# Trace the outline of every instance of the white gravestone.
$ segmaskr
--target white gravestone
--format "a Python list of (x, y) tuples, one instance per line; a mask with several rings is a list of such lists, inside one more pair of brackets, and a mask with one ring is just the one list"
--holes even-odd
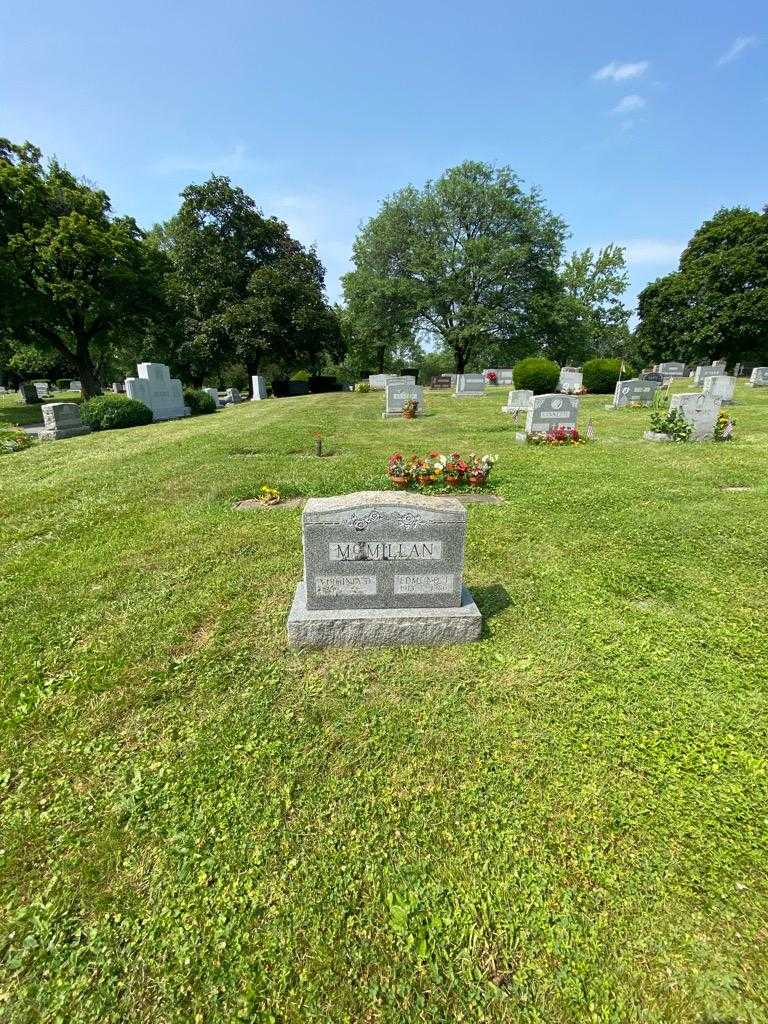
[(239, 390), (236, 388), (230, 388), (226, 390), (225, 394), (224, 405), (230, 405), (239, 404), (242, 400)]
[(69, 390), (75, 392), (82, 391), (82, 386), (81, 381), (77, 380), (70, 380), (69, 386)]
[(267, 394), (266, 383), (265, 378), (261, 375), (253, 375), (251, 378), (252, 396), (251, 400), (254, 401), (267, 399)]
[(207, 394), (214, 400), (215, 406), (217, 409), (221, 408), (221, 402), (219, 398), (218, 391), (215, 387), (205, 387), (201, 389)]
[(455, 391), (453, 395), (454, 398), (459, 398), (482, 397), (485, 392), (485, 379), (482, 374), (461, 374), (456, 377)]
[(750, 386), (755, 387), (764, 387), (768, 386), (768, 367), (754, 367), (750, 376)]
[(394, 384), (389, 382), (385, 390), (385, 410), (382, 418), (391, 418), (402, 417), (404, 403), (412, 399), (418, 402), (417, 416), (422, 416), (424, 409), (423, 387), (413, 384)]
[(190, 409), (184, 405), (182, 387), (180, 380), (170, 378), (169, 366), (159, 363), (140, 363), (137, 367), (137, 378), (126, 378), (125, 387), (128, 397), (142, 402), (149, 407), (153, 414), (153, 420), (159, 421), (190, 416)]
[(705, 379), (710, 376), (716, 376), (721, 375), (722, 372), (719, 366), (713, 365), (700, 365), (695, 368), (693, 379), (695, 385), (703, 385)]
[(74, 402), (55, 402), (41, 405), (45, 429), (40, 433), (40, 439), (46, 441), (62, 439), (90, 433), (92, 428), (82, 423), (78, 404)]
[(385, 390), (387, 384), (392, 383), (415, 384), (415, 377), (411, 375), (400, 375), (389, 373), (384, 374), (375, 374), (369, 376), (369, 384), (372, 390)]
[(125, 393), (125, 387), (124, 383), (120, 382), (114, 382), (112, 385), (112, 389), (115, 394), (121, 394)]
[(49, 384), (46, 382), (34, 382), (34, 386), (37, 392), (39, 398), (45, 398), (50, 392)]
[(664, 378), (681, 378), (686, 376), (687, 368), (685, 363), (677, 361), (667, 361), (659, 364), (656, 368), (657, 372), (661, 374)]
[(713, 398), (718, 398), (725, 404), (732, 404), (735, 387), (735, 378), (725, 375), (707, 377), (704, 382), (703, 391), (707, 395)]
[(703, 440), (711, 438), (714, 433), (714, 428), (720, 411), (721, 403), (720, 399), (711, 397), (703, 393), (697, 394), (682, 394), (673, 396), (670, 403), (670, 411), (677, 409), (693, 428), (692, 439), (697, 440)]
[(304, 580), (298, 585), (288, 621), (288, 635), (291, 646), (327, 647), (457, 643), (478, 639), (482, 624), (479, 610), (463, 583), (464, 550), (467, 524), (466, 510), (456, 499), (373, 491), (337, 497), (309, 499), (303, 513)]
[(513, 414), (529, 409), (534, 396), (532, 390), (528, 389), (509, 390), (506, 405), (501, 407), (501, 412)]
[(634, 378), (617, 382), (614, 393), (613, 408), (620, 408), (633, 404), (639, 404), (647, 406), (652, 404), (656, 393), (660, 385), (655, 381)]
[(560, 372), (558, 386), (558, 390), (563, 393), (573, 393), (581, 389), (583, 385), (583, 374), (574, 368), (570, 367), (563, 367)]

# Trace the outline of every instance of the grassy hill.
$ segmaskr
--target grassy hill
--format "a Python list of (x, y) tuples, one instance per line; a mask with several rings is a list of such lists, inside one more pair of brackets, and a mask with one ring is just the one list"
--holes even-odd
[[(768, 394), (738, 385), (733, 443), (678, 446), (643, 443), (648, 411), (604, 411), (605, 398), (585, 398), (580, 423), (592, 414), (599, 440), (591, 446), (550, 450), (515, 445), (511, 420), (499, 412), (506, 390), (475, 401), (428, 394), (429, 414), (416, 422), (380, 419), (383, 396), (339, 394), (246, 404), (210, 416), (52, 443), (0, 459), (0, 577), (2, 593), (0, 791), (0, 1021), (221, 1022), (748, 1022), (767, 1020), (767, 620)], [(435, 449), (498, 453), (493, 483), (504, 504), (470, 506), (465, 577), (486, 619), (482, 641), (462, 647), (297, 652), (286, 647), (285, 620), (302, 568), (300, 508), (239, 512), (232, 505), (269, 483), (290, 497), (382, 488), (387, 454)], [(316, 430), (333, 456), (313, 456)]]

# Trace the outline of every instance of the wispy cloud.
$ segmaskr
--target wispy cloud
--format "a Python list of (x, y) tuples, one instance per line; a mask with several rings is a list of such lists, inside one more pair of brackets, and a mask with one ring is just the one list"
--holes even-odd
[(612, 109), (611, 113), (620, 116), (630, 114), (642, 109), (646, 106), (646, 101), (642, 96), (635, 94), (631, 94), (622, 98), (616, 106)]
[(630, 62), (620, 63), (612, 61), (593, 73), (592, 78), (597, 81), (604, 80), (611, 80), (615, 82), (620, 82), (640, 77), (645, 73), (649, 66), (649, 61)]
[(214, 173), (227, 175), (240, 174), (249, 171), (269, 169), (267, 163), (249, 156), (245, 145), (237, 144), (230, 150), (218, 154), (202, 155), (169, 155), (156, 160), (152, 165), (152, 170), (158, 175), (191, 174), (210, 174)]
[(666, 265), (676, 264), (682, 251), (685, 247), (685, 243), (651, 237), (629, 239), (620, 243), (624, 249), (627, 262), (631, 265), (643, 264)]
[(730, 47), (716, 62), (716, 66), (720, 67), (731, 62), (740, 56), (746, 50), (758, 45), (760, 39), (755, 35), (750, 35), (746, 36), (739, 36)]

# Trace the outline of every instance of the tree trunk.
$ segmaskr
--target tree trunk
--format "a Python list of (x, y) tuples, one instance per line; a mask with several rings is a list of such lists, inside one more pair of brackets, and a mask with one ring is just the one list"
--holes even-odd
[(82, 387), (81, 393), (84, 400), (102, 394), (102, 389), (97, 370), (90, 353), (88, 338), (77, 338), (76, 349), (74, 360)]
[(377, 362), (377, 373), (384, 373), (385, 359), (386, 347), (382, 345), (383, 346), (377, 346), (376, 352)]
[(259, 360), (256, 358), (252, 358), (245, 361), (247, 373), (249, 378), (249, 388), (250, 386), (250, 378), (259, 374)]
[(466, 358), (464, 348), (461, 346), (454, 346), (455, 364), (455, 372), (458, 374), (465, 374)]
[(203, 385), (204, 379), (203, 375), (197, 374), (191, 374), (190, 377), (192, 385), (196, 389), (200, 389)]

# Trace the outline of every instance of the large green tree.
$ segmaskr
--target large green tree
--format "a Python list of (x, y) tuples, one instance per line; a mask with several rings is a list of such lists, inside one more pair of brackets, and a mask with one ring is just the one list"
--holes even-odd
[(643, 364), (669, 359), (681, 359), (691, 363), (713, 357), (722, 357), (729, 361), (768, 362), (768, 209), (759, 212), (743, 208), (722, 209), (698, 229), (681, 256), (678, 270), (649, 284), (639, 296), (638, 307), (639, 321), (633, 341), (637, 360)]
[(162, 309), (162, 281), (165, 265), (161, 255), (146, 245), (144, 235), (131, 217), (113, 217), (107, 194), (77, 179), (55, 160), (44, 166), (40, 149), (28, 143), (17, 145), (0, 138), (0, 330), (19, 344), (39, 350), (42, 362), (55, 352), (82, 382), (85, 397), (100, 393), (105, 362), (114, 355), (115, 345), (129, 334), (141, 335)]
[(630, 336), (628, 324), (631, 313), (621, 299), (628, 285), (623, 247), (610, 244), (595, 252), (590, 248), (575, 252), (564, 263), (561, 274), (564, 291), (560, 305), (562, 328), (557, 334), (559, 340), (558, 351), (550, 352), (561, 364), (565, 362), (580, 364), (591, 356), (607, 357), (626, 354)]
[(372, 323), (381, 309), (397, 322), (405, 317), (414, 333), (423, 331), (451, 352), (457, 372), (461, 372), (493, 343), (502, 343), (509, 355), (542, 347), (553, 324), (553, 309), (563, 291), (558, 272), (566, 232), (565, 223), (546, 209), (537, 190), (523, 191), (520, 180), (510, 168), (469, 161), (445, 172), (437, 181), (428, 181), (421, 190), (410, 185), (384, 201), (378, 214), (363, 227), (354, 244), (354, 270), (343, 279), (347, 302), (369, 308)]
[(263, 215), (251, 197), (224, 177), (214, 176), (202, 184), (191, 185), (183, 191), (180, 209), (170, 221), (153, 229), (152, 239), (169, 260), (173, 269), (167, 280), (169, 299), (178, 312), (182, 329), (173, 361), (195, 382), (215, 373), (224, 363), (243, 362), (251, 375), (258, 372), (263, 363), (289, 365), (299, 360), (317, 362), (324, 346), (334, 347), (339, 336), (335, 317), (323, 296), (324, 269), (313, 248), (307, 249), (291, 237), (285, 222)]

